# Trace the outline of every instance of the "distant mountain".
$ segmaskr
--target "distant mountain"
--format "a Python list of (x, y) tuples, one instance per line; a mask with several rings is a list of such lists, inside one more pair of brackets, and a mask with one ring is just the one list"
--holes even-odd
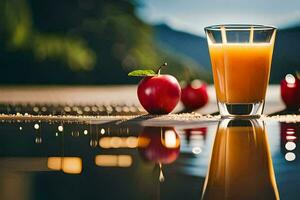
[[(196, 61), (203, 68), (209, 72), (211, 72), (211, 67), (207, 43), (205, 38), (184, 32), (175, 30), (171, 28), (164, 24), (154, 26), (155, 40), (156, 38), (157, 43), (170, 49), (179, 54), (182, 54)], [(298, 27), (293, 27), (279, 30), (277, 34), (273, 58), (272, 65), (271, 75), (270, 80), (271, 83), (277, 83), (288, 73), (295, 73), (296, 70), (300, 71), (300, 26), (296, 26)]]
[(201, 37), (191, 34), (185, 32), (177, 31), (164, 24), (160, 24), (155, 26), (154, 27), (155, 38), (158, 43), (163, 45), (164, 46), (169, 48), (178, 53), (180, 53), (191, 58), (197, 62), (208, 71), (211, 71), (210, 66), (210, 60), (208, 50), (207, 42), (205, 38)]

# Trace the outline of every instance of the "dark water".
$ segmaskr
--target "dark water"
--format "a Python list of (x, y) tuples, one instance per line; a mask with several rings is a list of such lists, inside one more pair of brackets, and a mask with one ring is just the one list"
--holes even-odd
[(282, 123), (274, 121), (223, 121), (201, 122), (197, 124), (181, 123), (184, 125), (159, 127), (141, 127), (142, 122), (110, 122), (105, 124), (95, 121), (80, 121), (76, 122), (43, 120), (37, 121), (2, 120), (0, 126), (0, 199), (8, 200), (15, 199), (51, 200), (80, 199), (211, 199), (275, 199), (279, 197), (283, 199), (299, 199), (300, 171), (298, 138), (300, 123)]

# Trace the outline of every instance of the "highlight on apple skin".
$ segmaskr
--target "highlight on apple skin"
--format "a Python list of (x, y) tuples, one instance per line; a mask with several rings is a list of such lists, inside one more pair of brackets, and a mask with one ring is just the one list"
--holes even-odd
[(280, 85), (281, 91), (281, 95), (282, 99), (286, 106), (288, 110), (296, 110), (300, 108), (300, 80), (296, 77), (291, 74), (288, 74), (284, 77), (286, 78), (282, 80)]

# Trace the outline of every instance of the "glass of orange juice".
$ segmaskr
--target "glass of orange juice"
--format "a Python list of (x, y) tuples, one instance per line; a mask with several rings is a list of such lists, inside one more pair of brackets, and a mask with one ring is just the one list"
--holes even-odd
[(238, 24), (234, 25), (213, 25), (205, 28), (208, 44), (213, 73), (214, 82), (219, 110), (222, 117), (260, 117), (263, 111), (264, 104), (267, 86), (268, 85), (272, 58), (274, 43), (276, 32), (276, 28), (272, 26), (256, 25), (244, 25)]
[(219, 123), (215, 137), (209, 167), (203, 189), (202, 196), (202, 200), (217, 199), (279, 199), (279, 194), (276, 182), (271, 155), (267, 138), (267, 134), (264, 122), (258, 119), (222, 119)]

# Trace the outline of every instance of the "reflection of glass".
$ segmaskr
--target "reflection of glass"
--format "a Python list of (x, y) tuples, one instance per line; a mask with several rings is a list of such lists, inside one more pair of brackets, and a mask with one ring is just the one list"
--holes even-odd
[(265, 96), (269, 78), (272, 56), (275, 37), (276, 28), (268, 26), (256, 25), (217, 25), (213, 26), (207, 27), (205, 29), (207, 36), (216, 92), (220, 114), (223, 116), (241, 116), (245, 115), (258, 116), (262, 114)]
[(271, 158), (264, 124), (260, 121), (256, 120), (223, 120), (219, 125), (216, 135), (209, 170), (205, 182), (202, 197), (204, 199), (256, 199), (279, 199), (279, 197)]
[(203, 136), (204, 141), (206, 138), (207, 131), (207, 127), (196, 127), (198, 128), (194, 128), (184, 129), (185, 135), (187, 142), (188, 143), (190, 142), (191, 138), (191, 136), (195, 135), (202, 136)]

